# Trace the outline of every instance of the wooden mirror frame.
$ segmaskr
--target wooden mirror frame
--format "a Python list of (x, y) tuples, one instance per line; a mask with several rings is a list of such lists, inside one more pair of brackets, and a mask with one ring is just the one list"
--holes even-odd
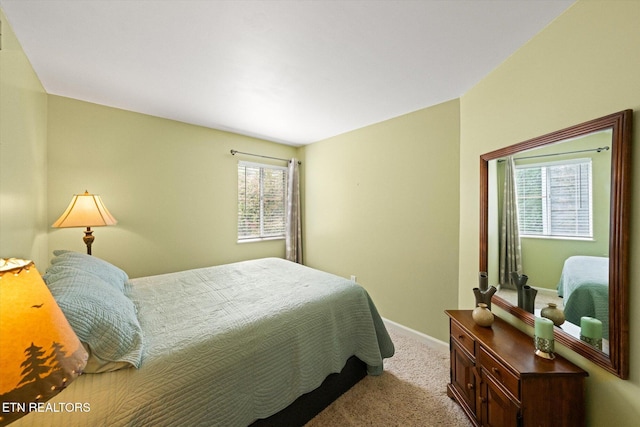
[[(553, 328), (556, 341), (586, 358), (597, 365), (623, 379), (628, 379), (629, 363), (629, 309), (628, 290), (629, 258), (628, 253), (629, 241), (631, 166), (631, 135), (633, 110), (625, 110), (490, 152), (480, 156), (480, 236), (479, 271), (487, 271), (488, 263), (488, 214), (489, 210), (488, 161), (497, 159), (524, 151), (599, 131), (608, 129), (612, 130), (610, 221), (609, 236), (609, 311), (610, 323), (609, 338), (610, 344), (609, 355), (594, 348), (557, 327)], [(491, 302), (528, 325), (534, 326), (534, 315), (510, 303), (504, 299), (494, 295)]]

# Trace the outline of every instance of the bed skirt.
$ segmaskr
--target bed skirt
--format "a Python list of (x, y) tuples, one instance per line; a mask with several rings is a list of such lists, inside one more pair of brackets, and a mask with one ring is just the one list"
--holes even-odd
[(343, 394), (367, 375), (367, 367), (365, 363), (359, 360), (355, 355), (348, 359), (346, 364), (340, 373), (330, 374), (318, 388), (301, 396), (290, 405), (281, 411), (267, 418), (257, 420), (249, 426), (251, 427), (260, 427), (303, 426)]

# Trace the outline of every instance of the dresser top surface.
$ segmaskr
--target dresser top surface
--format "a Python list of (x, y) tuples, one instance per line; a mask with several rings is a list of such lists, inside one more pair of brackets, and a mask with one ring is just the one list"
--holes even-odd
[(553, 360), (546, 359), (535, 355), (535, 348), (532, 337), (519, 330), (496, 316), (493, 324), (489, 327), (482, 327), (476, 324), (472, 318), (472, 310), (446, 310), (445, 313), (454, 321), (460, 325), (477, 341), (483, 344), (486, 349), (496, 357), (508, 365), (522, 376), (543, 374), (562, 375), (573, 375), (588, 376), (587, 372), (557, 354)]

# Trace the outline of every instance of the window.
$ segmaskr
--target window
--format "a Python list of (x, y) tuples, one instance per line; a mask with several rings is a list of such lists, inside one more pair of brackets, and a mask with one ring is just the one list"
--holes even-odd
[(238, 167), (238, 240), (285, 237), (286, 194), (287, 168), (247, 162), (239, 162)]
[(592, 238), (592, 192), (591, 159), (577, 159), (572, 161), (558, 162), (530, 165), (516, 166), (516, 181), (519, 223), (519, 231), (522, 236), (556, 236), (582, 238)]

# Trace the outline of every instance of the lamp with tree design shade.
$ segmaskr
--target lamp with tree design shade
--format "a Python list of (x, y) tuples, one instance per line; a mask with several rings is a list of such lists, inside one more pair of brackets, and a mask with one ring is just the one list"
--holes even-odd
[(0, 258), (0, 397), (2, 404), (0, 416), (1, 427), (34, 410), (38, 404), (46, 401), (58, 393), (81, 374), (87, 362), (87, 353), (45, 284), (32, 261), (13, 258)]
[(69, 205), (65, 211), (52, 226), (55, 228), (80, 227), (86, 227), (85, 234), (83, 239), (87, 247), (87, 254), (91, 255), (91, 246), (94, 240), (92, 233), (91, 227), (114, 225), (118, 222), (110, 213), (107, 209), (99, 195), (89, 193), (86, 190), (84, 194), (78, 194), (74, 195)]

